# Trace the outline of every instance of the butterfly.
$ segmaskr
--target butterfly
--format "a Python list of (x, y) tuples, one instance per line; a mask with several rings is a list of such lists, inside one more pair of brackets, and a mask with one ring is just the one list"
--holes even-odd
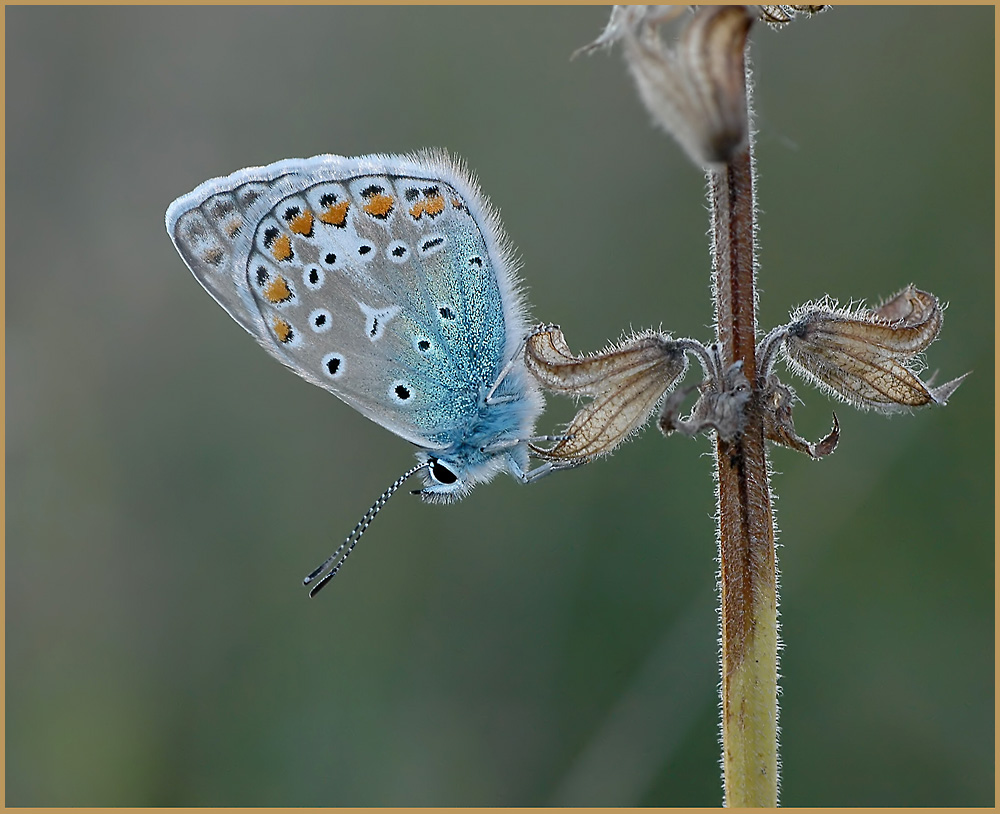
[(373, 421), (417, 446), (417, 463), (384, 492), (336, 552), (303, 581), (308, 585), (330, 568), (309, 593), (313, 595), (335, 575), (380, 508), (408, 477), (419, 473), (424, 485), (417, 493), (426, 501), (451, 502), (504, 470), (525, 483), (558, 467), (550, 463), (529, 471), (529, 444), (544, 403), (538, 385), (526, 371), (521, 354), (529, 333), (525, 306), (509, 242), (497, 216), (468, 171), (444, 151), (426, 151), (409, 155), (323, 156), (284, 160), (210, 180), (173, 202), (166, 212), (166, 228), (179, 254), (204, 288), (269, 353), (305, 380), (324, 388)]

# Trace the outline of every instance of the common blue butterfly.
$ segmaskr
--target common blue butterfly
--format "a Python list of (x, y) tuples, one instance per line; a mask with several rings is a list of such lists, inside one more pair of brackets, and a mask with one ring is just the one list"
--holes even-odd
[(525, 482), (554, 468), (548, 463), (529, 473), (529, 443), (544, 403), (537, 385), (525, 369), (520, 354), (529, 331), (511, 251), (498, 217), (467, 171), (444, 152), (427, 151), (409, 155), (371, 155), (355, 158), (331, 155), (285, 160), (207, 181), (171, 204), (166, 213), (166, 228), (185, 263), (215, 300), (274, 357), (305, 379), (328, 390), (367, 417), (417, 446), (418, 464), (387, 489), (336, 553), (304, 581), (308, 584), (329, 566), (334, 566), (312, 590), (313, 594), (335, 574), (379, 509), (410, 475), (420, 473), (425, 501), (454, 501), (503, 470)]

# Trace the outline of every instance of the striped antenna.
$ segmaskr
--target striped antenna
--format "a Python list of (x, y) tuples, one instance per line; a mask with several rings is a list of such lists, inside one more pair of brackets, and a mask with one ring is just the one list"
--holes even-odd
[(360, 539), (381, 509), (406, 480), (420, 470), (432, 466), (432, 462), (428, 461), (416, 465), (402, 475), (385, 490), (360, 520), (338, 549), (303, 580), (303, 585), (308, 586), (322, 573), (332, 565), (332, 569), (323, 576), (309, 591), (309, 596), (314, 597), (338, 572), (342, 567)]

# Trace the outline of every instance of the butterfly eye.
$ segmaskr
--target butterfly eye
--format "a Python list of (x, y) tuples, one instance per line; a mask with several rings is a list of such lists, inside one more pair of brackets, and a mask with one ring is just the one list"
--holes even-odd
[(430, 470), (432, 477), (437, 481), (445, 485), (454, 484), (458, 479), (457, 475), (453, 472), (439, 460), (434, 460)]

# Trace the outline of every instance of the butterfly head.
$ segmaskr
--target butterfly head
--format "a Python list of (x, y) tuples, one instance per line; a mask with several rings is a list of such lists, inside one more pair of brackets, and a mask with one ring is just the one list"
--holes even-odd
[(450, 503), (462, 499), (478, 484), (490, 481), (500, 472), (511, 468), (506, 454), (489, 454), (477, 449), (475, 454), (469, 455), (461, 452), (450, 454), (433, 454), (429, 452), (418, 453), (418, 460), (426, 464), (419, 472), (423, 482), (423, 489), (413, 491), (426, 502), (441, 503)]
[(423, 481), (423, 488), (413, 492), (427, 502), (448, 503), (463, 499), (477, 482), (470, 479), (467, 463), (422, 453), (417, 457), (429, 464), (419, 472)]

